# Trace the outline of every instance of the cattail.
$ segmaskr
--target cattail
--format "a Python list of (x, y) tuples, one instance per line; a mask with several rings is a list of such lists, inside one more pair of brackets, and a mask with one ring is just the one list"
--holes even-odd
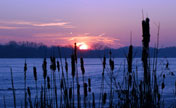
[(114, 69), (114, 62), (111, 58), (109, 61), (111, 70), (113, 71)]
[(129, 47), (128, 58), (127, 56), (128, 66), (128, 72), (131, 73), (132, 71), (132, 58), (133, 50), (133, 46), (131, 44)]
[(24, 91), (25, 97), (24, 95), (25, 101), (24, 102), (25, 108), (27, 108), (27, 100), (26, 87), (26, 78), (27, 66), (26, 61), (25, 59), (24, 70)]
[(104, 55), (103, 60), (103, 69), (105, 69), (106, 63), (106, 57)]
[(167, 61), (166, 65), (166, 69), (169, 69), (169, 62)]
[(36, 67), (33, 67), (33, 72), (35, 81), (37, 81), (37, 74)]
[(81, 66), (81, 70), (83, 75), (85, 74), (84, 63), (82, 56), (80, 59)]
[(33, 108), (32, 104), (31, 95), (31, 94), (29, 86), (27, 89), (29, 97), (30, 108)]
[(78, 83), (78, 85), (77, 88), (78, 86), (77, 90), (77, 94), (80, 95), (80, 85)]
[(91, 79), (89, 77), (88, 80), (89, 92), (91, 92)]
[(54, 71), (56, 70), (56, 66), (55, 57), (50, 57), (51, 65), (50, 64), (50, 69)]
[(92, 107), (95, 108), (95, 97), (93, 92), (92, 94), (93, 98), (92, 103)]
[(40, 103), (41, 101), (40, 105), (41, 103), (41, 108), (43, 108), (44, 107), (43, 102), (43, 86), (41, 84), (41, 88), (40, 95), (41, 93), (40, 98)]
[(84, 96), (87, 97), (87, 83), (84, 83)]
[(158, 94), (158, 101), (160, 101), (160, 97), (161, 97), (159, 93)]
[(136, 90), (133, 84), (132, 92), (132, 96), (136, 98)]
[(77, 46), (75, 42), (74, 44), (74, 55), (75, 61), (77, 64)]
[(71, 55), (71, 59), (72, 71), (72, 77), (76, 76), (75, 75), (75, 62), (74, 55)]
[(69, 90), (69, 98), (71, 101), (72, 97), (72, 87), (70, 87)]
[(31, 96), (30, 88), (28, 87), (27, 89), (29, 97)]
[(129, 75), (128, 82), (128, 83), (131, 87), (132, 81), (132, 77), (133, 76)]
[(63, 85), (63, 79), (61, 79), (60, 86), (62, 90), (63, 88), (64, 83)]
[(46, 104), (46, 100), (45, 102), (46, 98), (46, 94), (45, 90), (46, 86), (45, 88), (46, 84), (46, 80), (47, 74), (47, 62), (45, 57), (42, 65), (43, 71), (44, 85), (44, 107)]
[(25, 73), (27, 70), (27, 64), (25, 60), (24, 69)]
[(14, 103), (14, 108), (16, 108), (16, 97), (14, 84), (13, 77), (12, 67), (10, 70), (11, 72), (11, 81), (13, 93)]
[(165, 79), (165, 74), (163, 74), (163, 78)]
[(148, 85), (150, 84), (150, 73), (148, 67), (148, 59), (147, 61), (149, 53), (149, 49), (150, 35), (149, 19), (150, 18), (146, 18), (146, 20), (143, 20), (142, 23), (143, 37), (142, 43), (143, 43), (142, 55), (142, 59), (144, 71), (144, 83)]
[(45, 57), (42, 65), (43, 71), (43, 75), (44, 79), (46, 79), (47, 73), (47, 62)]
[(77, 84), (77, 99), (78, 103), (76, 104), (78, 104), (78, 108), (81, 108), (80, 101), (81, 100), (80, 95), (80, 86), (81, 85)]
[(66, 57), (65, 59), (65, 69), (68, 74), (68, 63)]
[(47, 78), (47, 88), (50, 89), (50, 79), (48, 75)]
[(64, 92), (65, 97), (67, 97), (68, 96), (67, 89), (65, 89)]
[(106, 104), (107, 94), (108, 93), (104, 93), (102, 99), (102, 103), (105, 105)]
[(175, 96), (176, 94), (176, 80), (175, 82)]
[(165, 88), (165, 85), (163, 81), (162, 83), (162, 88), (161, 86), (162, 90)]
[(109, 64), (110, 66), (112, 72), (114, 69), (114, 62), (111, 58), (112, 53), (110, 49), (109, 55), (110, 54)]
[(60, 64), (58, 60), (57, 62), (57, 67), (59, 73), (60, 71)]

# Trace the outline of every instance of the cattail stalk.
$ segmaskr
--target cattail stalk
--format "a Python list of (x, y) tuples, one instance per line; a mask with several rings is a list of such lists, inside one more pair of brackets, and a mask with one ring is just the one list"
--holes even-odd
[(85, 71), (83, 58), (81, 56), (80, 60), (81, 68), (83, 79), (83, 85), (84, 83), (84, 77)]
[(55, 57), (50, 57), (51, 63), (50, 68), (53, 72), (52, 71), (53, 75), (54, 87), (55, 94), (56, 108), (58, 108), (57, 96), (57, 92), (56, 79), (55, 73), (56, 69), (56, 64)]
[(33, 108), (31, 97), (31, 94), (29, 86), (27, 89), (29, 97), (29, 100), (30, 108)]
[(99, 99), (99, 108), (101, 107), (101, 103), (100, 105), (101, 102), (101, 99), (103, 95), (104, 91), (104, 74), (106, 66), (106, 58), (104, 54), (102, 65), (103, 65), (102, 77), (101, 84), (100, 94)]
[(111, 51), (109, 52), (110, 56), (109, 63), (111, 71), (110, 74), (110, 97), (108, 98), (110, 98), (109, 102), (110, 100), (109, 105), (110, 103), (109, 107), (112, 107), (113, 101), (113, 95), (112, 91), (113, 93), (112, 88), (113, 90), (112, 85), (113, 74), (114, 66), (114, 62), (111, 57), (112, 57), (112, 52)]
[(92, 98), (93, 96), (92, 103), (92, 108), (95, 108), (95, 97), (93, 92), (92, 94)]
[(44, 108), (46, 107), (46, 90), (45, 92), (46, 87), (46, 83), (47, 71), (47, 62), (45, 57), (42, 65), (43, 71), (44, 85)]
[(36, 89), (36, 100), (35, 103), (36, 101), (35, 105), (36, 103), (36, 108), (38, 108), (38, 94), (37, 81), (37, 71), (36, 67), (33, 67), (33, 71), (35, 83)]
[(150, 35), (149, 19), (150, 18), (146, 18), (146, 20), (143, 20), (142, 23), (143, 37), (142, 43), (143, 43), (142, 55), (142, 59), (144, 71), (144, 79), (145, 85), (149, 85), (150, 83), (150, 73), (148, 67), (148, 59), (147, 61), (149, 54), (149, 49)]
[(68, 75), (68, 63), (66, 57), (65, 59), (65, 68), (67, 79), (67, 86), (69, 86)]
[(74, 107), (74, 83), (75, 71), (75, 60), (74, 55), (71, 55), (71, 60), (72, 72), (72, 76), (73, 88), (73, 106), (71, 107)]
[(27, 108), (27, 99), (26, 86), (26, 78), (27, 66), (26, 61), (25, 59), (24, 70), (24, 90), (25, 98), (24, 102), (25, 108)]
[(47, 77), (47, 86), (49, 94), (49, 101), (50, 99), (50, 90), (51, 86), (50, 85), (50, 79), (48, 75)]
[(13, 93), (14, 103), (14, 108), (16, 108), (16, 97), (14, 85), (13, 77), (12, 68), (10, 69), (11, 73), (11, 81)]

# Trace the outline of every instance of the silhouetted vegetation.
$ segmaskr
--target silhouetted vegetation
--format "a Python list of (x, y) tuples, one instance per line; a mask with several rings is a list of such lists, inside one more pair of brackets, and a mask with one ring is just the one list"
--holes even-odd
[[(134, 68), (133, 60), (135, 52), (133, 47), (131, 44), (128, 49), (128, 53), (126, 57), (126, 63), (124, 63), (123, 72), (123, 76), (119, 76), (117, 71), (115, 71), (114, 59), (113, 50), (109, 50), (108, 58), (110, 63), (107, 63), (107, 57), (105, 52), (102, 61), (102, 67), (101, 84), (100, 91), (98, 95), (96, 94), (99, 100), (95, 100), (95, 95), (94, 91), (91, 86), (91, 78), (85, 78), (86, 71), (84, 65), (84, 60), (81, 56), (80, 60), (78, 55), (79, 53), (75, 42), (74, 47), (72, 52), (71, 50), (71, 71), (69, 76), (68, 73), (68, 67), (67, 58), (65, 58), (65, 65), (64, 65), (62, 49), (59, 47), (56, 48), (58, 53), (59, 58), (57, 58), (53, 55), (58, 54), (54, 52), (50, 58), (50, 64), (48, 63), (45, 57), (42, 64), (43, 76), (43, 82), (40, 88), (38, 87), (37, 82), (38, 82), (37, 75), (37, 71), (36, 67), (33, 67), (33, 71), (36, 88), (35, 89), (36, 93), (32, 94), (29, 87), (26, 86), (26, 80), (27, 64), (25, 61), (24, 66), (24, 107), (37, 108), (72, 108), (76, 107), (81, 108), (81, 107), (88, 108), (86, 107), (93, 108), (97, 107), (102, 108), (107, 107), (114, 108), (112, 107), (129, 108), (150, 108), (165, 107), (163, 99), (164, 100), (162, 92), (165, 88), (165, 79), (166, 75), (162, 71), (161, 75), (157, 75), (157, 60), (158, 54), (154, 55), (152, 67), (150, 64), (149, 49), (150, 36), (149, 25), (149, 20), (148, 18), (142, 22), (143, 32), (143, 38), (142, 42), (143, 44), (141, 52), (142, 52), (142, 59), (141, 59), (143, 66), (143, 79), (139, 80), (137, 66)], [(14, 88), (12, 69), (11, 71), (12, 88), (14, 99), (14, 107), (16, 107), (15, 86)], [(80, 67), (82, 76), (78, 76), (78, 62), (80, 62)], [(165, 68), (168, 69), (169, 67), (169, 63), (167, 63)], [(176, 81), (175, 84), (175, 98), (176, 100)], [(157, 48), (153, 48), (154, 52), (156, 53)], [(50, 65), (50, 71), (46, 66)], [(109, 88), (105, 90), (105, 84)], [(32, 101), (32, 95), (36, 97)], [(58, 72), (59, 76), (56, 76), (56, 72)], [(176, 107), (174, 103), (171, 107)], [(122, 81), (121, 81), (117, 78), (122, 78)], [(158, 80), (160, 77), (161, 81)], [(38, 90), (40, 92), (38, 95)], [(58, 91), (60, 92), (58, 96)], [(5, 96), (4, 101), (5, 103)]]

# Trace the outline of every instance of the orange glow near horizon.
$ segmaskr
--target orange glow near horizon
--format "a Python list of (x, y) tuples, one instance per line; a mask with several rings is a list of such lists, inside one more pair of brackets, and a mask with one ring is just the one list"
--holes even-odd
[(79, 42), (78, 44), (77, 42), (77, 47), (81, 50), (88, 50), (89, 48), (87, 44), (83, 42)]

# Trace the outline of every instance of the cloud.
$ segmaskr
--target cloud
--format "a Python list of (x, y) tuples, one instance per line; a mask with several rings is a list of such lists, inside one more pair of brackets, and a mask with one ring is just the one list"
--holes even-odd
[[(51, 22), (46, 22), (48, 23), (44, 22), (36, 22), (22, 21), (0, 21), (0, 24), (8, 26), (9, 28), (6, 28), (7, 29), (11, 28), (10, 27), (14, 26), (12, 27), (16, 26), (15, 27), (23, 26), (30, 27), (28, 26), (37, 27), (55, 27), (70, 28), (76, 28), (74, 26), (70, 24), (70, 22), (57, 21)], [(4, 30), (5, 28), (4, 26)]]
[(42, 40), (46, 40), (52, 42), (53, 45), (71, 45), (75, 43), (75, 42), (79, 43), (83, 42), (89, 45), (90, 47), (95, 48), (96, 45), (106, 46), (107, 47), (116, 48), (122, 46), (123, 46), (120, 42), (120, 40), (118, 38), (114, 37), (107, 36), (107, 35), (103, 33), (102, 34), (94, 35), (89, 34), (91, 33), (75, 34), (73, 33), (69, 34), (71, 33), (64, 34), (66, 33), (61, 34), (63, 33), (41, 33), (39, 34), (35, 34), (34, 36), (37, 40), (37, 38), (41, 38)]
[(89, 46), (93, 46), (92, 47), (96, 45), (97, 44), (115, 48), (120, 47), (118, 46), (123, 44), (121, 44), (119, 39), (115, 37), (111, 37), (104, 34), (104, 33), (97, 35), (92, 35), (88, 33), (84, 33), (86, 34), (81, 34), (77, 36), (68, 37), (66, 38), (69, 43), (79, 42), (83, 42), (89, 45)]
[(5, 26), (0, 26), (0, 29), (4, 29), (11, 30), (17, 29), (21, 29), (21, 27), (17, 27)]

